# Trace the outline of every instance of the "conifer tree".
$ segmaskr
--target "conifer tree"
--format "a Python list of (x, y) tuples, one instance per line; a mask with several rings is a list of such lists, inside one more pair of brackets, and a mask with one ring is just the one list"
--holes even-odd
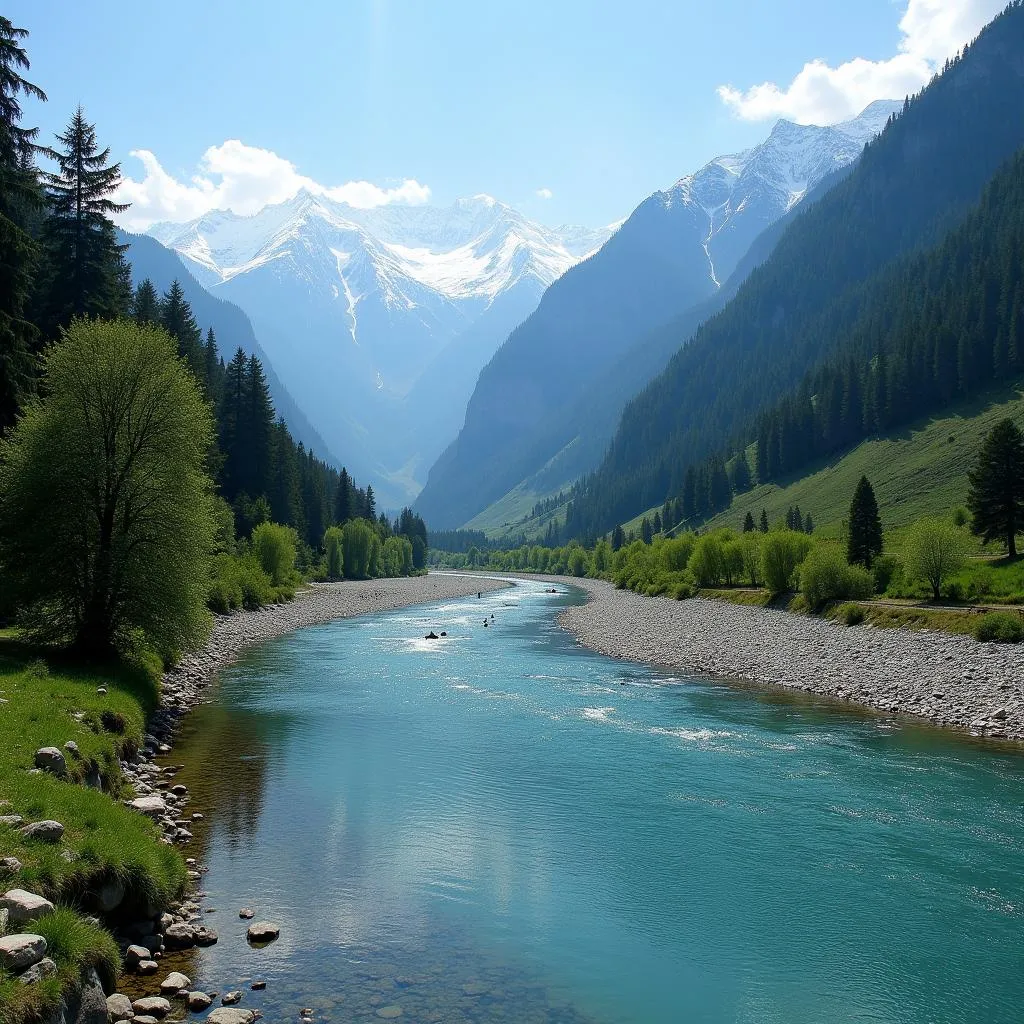
[(115, 317), (125, 312), (123, 246), (118, 244), (110, 215), (127, 209), (127, 205), (114, 202), (110, 197), (120, 182), (120, 164), (108, 164), (110, 148), (98, 150), (95, 126), (87, 122), (82, 108), (78, 107), (65, 132), (57, 137), (59, 148), (53, 155), (59, 166), (58, 172), (44, 174), (49, 212), (44, 224), (43, 235), (47, 251), (48, 273), (44, 303), (44, 328), (50, 331), (67, 324), (76, 316)]
[(877, 503), (873, 489), (866, 476), (862, 476), (855, 490), (850, 509), (847, 557), (849, 564), (860, 564), (870, 569), (874, 559), (883, 552), (882, 530)]
[(376, 517), (376, 505), (375, 498), (372, 487), (368, 485), (366, 489), (365, 508), (365, 518), (373, 521)]
[(38, 247), (25, 229), (27, 214), (40, 206), (41, 198), (34, 158), (39, 149), (35, 142), (39, 129), (21, 127), (20, 96), (46, 101), (42, 90), (21, 76), (21, 72), (29, 69), (30, 63), (22, 44), (29, 32), (15, 26), (6, 18), (0, 16), (0, 433), (11, 425), (20, 406), (34, 386), (34, 352), (39, 332), (27, 315), (38, 259)]
[(732, 489), (738, 494), (744, 493), (751, 488), (752, 482), (750, 468), (745, 451), (741, 449), (738, 453), (732, 467), (732, 474), (731, 479)]
[(613, 552), (621, 549), (625, 539), (623, 530), (621, 525), (616, 525), (612, 532), (611, 544)]
[(743, 532), (746, 533), (754, 532), (756, 528), (752, 513), (748, 510), (745, 517), (743, 527)]
[(179, 281), (175, 279), (161, 301), (159, 318), (162, 326), (177, 342), (179, 355), (185, 358), (198, 380), (205, 385), (205, 357), (202, 350), (202, 334)]
[(136, 287), (131, 304), (130, 315), (135, 322), (141, 325), (159, 323), (161, 319), (161, 309), (159, 296), (151, 280), (146, 278)]
[(347, 470), (343, 467), (340, 474), (334, 501), (334, 520), (337, 525), (343, 525), (354, 517), (353, 500), (353, 487)]
[(244, 445), (245, 458), (243, 463), (244, 489), (253, 496), (268, 494), (271, 479), (275, 414), (267, 382), (261, 363), (255, 355), (251, 355), (246, 366), (244, 422), (245, 426)]
[(1004, 419), (995, 426), (985, 439), (975, 465), (968, 475), (969, 489), (967, 504), (972, 514), (971, 530), (987, 543), (993, 540), (1001, 540), (1005, 543), (1009, 557), (1016, 557), (1016, 535), (1024, 526), (1024, 437), (1011, 419)]
[(240, 346), (226, 368), (220, 403), (219, 428), (219, 444), (224, 460), (221, 475), (221, 486), (226, 499), (232, 504), (245, 491), (245, 472), (244, 459), (247, 356)]
[(761, 533), (769, 533), (769, 522), (766, 509), (762, 508), (759, 521), (759, 529)]
[(650, 544), (652, 539), (652, 530), (650, 521), (645, 515), (641, 522), (641, 538), (644, 544)]

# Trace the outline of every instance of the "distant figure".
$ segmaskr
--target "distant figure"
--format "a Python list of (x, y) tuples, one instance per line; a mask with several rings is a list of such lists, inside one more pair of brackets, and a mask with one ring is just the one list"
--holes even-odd
[(478, 592), (478, 599), (481, 599), (482, 597), (482, 592)]
[(483, 622), (484, 629), (485, 628), (487, 628), (489, 624), (487, 619), (486, 618)]
[(432, 631), (425, 636), (425, 639), (430, 640), (437, 640), (438, 636)]
[(442, 631), (440, 635), (442, 637), (447, 637), (447, 635), (448, 635), (446, 631)]
[(492, 621), (495, 618), (494, 613), (491, 613), (490, 617)]

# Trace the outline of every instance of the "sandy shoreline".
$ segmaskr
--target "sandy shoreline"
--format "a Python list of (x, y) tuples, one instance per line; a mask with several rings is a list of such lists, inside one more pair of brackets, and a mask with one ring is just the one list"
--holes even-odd
[(680, 602), (618, 590), (605, 581), (558, 577), (558, 582), (579, 587), (590, 595), (587, 604), (563, 610), (558, 622), (585, 646), (606, 655), (694, 673), (755, 682), (855, 702), (883, 712), (920, 716), (934, 723), (997, 739), (1024, 740), (1024, 645), (999, 645), (933, 631), (912, 631), (844, 625), (818, 618), (697, 598)]

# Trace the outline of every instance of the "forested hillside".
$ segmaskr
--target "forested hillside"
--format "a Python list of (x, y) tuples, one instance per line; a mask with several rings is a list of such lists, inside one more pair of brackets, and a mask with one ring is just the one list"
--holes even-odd
[[(569, 530), (578, 535), (596, 534), (684, 491), (687, 473), (711, 455), (741, 441), (758, 416), (792, 390), (806, 374), (836, 354), (876, 294), (869, 284), (907, 253), (936, 243), (961, 223), (997, 170), (1024, 142), (1024, 61), (1024, 9), (1016, 1), (931, 83), (866, 151), (853, 173), (787, 229), (769, 260), (754, 273), (723, 312), (705, 324), (658, 378), (627, 407), (606, 459), (573, 506)], [(886, 320), (879, 318), (874, 331), (895, 351)], [(894, 278), (881, 289), (899, 286)]]

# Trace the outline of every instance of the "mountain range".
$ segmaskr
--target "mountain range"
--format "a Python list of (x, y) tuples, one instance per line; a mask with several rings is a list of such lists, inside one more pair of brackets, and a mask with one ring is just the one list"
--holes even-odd
[[(717, 311), (755, 264), (745, 258), (768, 228), (795, 212), (816, 188), (850, 165), (900, 106), (896, 101), (879, 101), (866, 108), (856, 119), (830, 127), (805, 126), (779, 120), (765, 141), (746, 151), (716, 159), (641, 203), (597, 254), (564, 274), (548, 289), (535, 312), (516, 329), (481, 372), (460, 433), (432, 469), (415, 506), (435, 528), (458, 527), (511, 492), (538, 498), (576, 479), (599, 463), (626, 401), (664, 367), (672, 353), (703, 318)], [(658, 330), (682, 316), (689, 329)], [(760, 246), (757, 258), (764, 259), (770, 249)]]
[(547, 228), (530, 221), (506, 205), (482, 194), (447, 207), (391, 206), (360, 210), (303, 189), (290, 199), (248, 217), (217, 210), (187, 224), (156, 224), (148, 234), (178, 253), (192, 274), (213, 295), (233, 302), (247, 314), (273, 369), (325, 442), (361, 481), (372, 483), (383, 506), (404, 504), (418, 493), (428, 467), (456, 433), (478, 372), (511, 330), (531, 313), (546, 288), (569, 268), (601, 246), (613, 229)]

